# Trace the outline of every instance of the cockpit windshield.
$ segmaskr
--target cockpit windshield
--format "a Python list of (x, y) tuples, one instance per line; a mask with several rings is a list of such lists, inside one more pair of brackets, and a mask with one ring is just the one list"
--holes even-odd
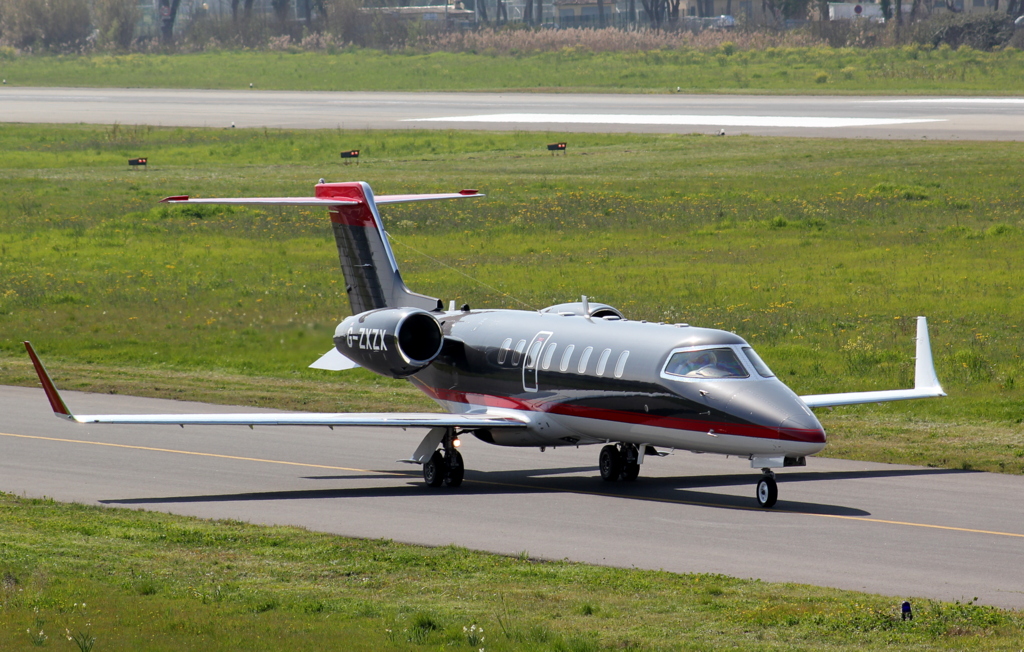
[(773, 373), (756, 352), (750, 347), (743, 347), (743, 351), (758, 374), (763, 377), (768, 378), (774, 377)]
[(691, 378), (748, 378), (749, 374), (733, 349), (727, 348), (716, 348), (676, 352), (670, 358), (665, 368), (666, 374)]

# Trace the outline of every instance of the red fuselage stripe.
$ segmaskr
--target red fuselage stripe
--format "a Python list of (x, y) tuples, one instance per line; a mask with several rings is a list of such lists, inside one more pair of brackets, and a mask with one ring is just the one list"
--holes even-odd
[(429, 387), (419, 382), (415, 382), (422, 391), (439, 400), (491, 407), (555, 414), (567, 416), (693, 432), (711, 432), (715, 434), (816, 443), (825, 443), (824, 431), (816, 429), (797, 429), (680, 418), (621, 410), (608, 409), (562, 403), (539, 401), (526, 401), (509, 397), (461, 392)]

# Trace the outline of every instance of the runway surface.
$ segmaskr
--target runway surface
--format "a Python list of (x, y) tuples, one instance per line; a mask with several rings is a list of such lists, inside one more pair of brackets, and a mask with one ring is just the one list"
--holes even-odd
[(0, 122), (113, 124), (171, 126), (377, 129), (403, 128), (520, 130), (570, 132), (638, 132), (748, 135), (900, 139), (967, 140), (1024, 140), (1024, 98), (763, 96), (666, 94), (662, 95), (487, 93), (307, 92), (290, 91), (37, 88), (4, 87), (0, 89)]
[[(913, 599), (971, 600), (1003, 607), (1024, 609), (1024, 524), (1019, 511), (1024, 498), (1024, 477), (812, 458), (807, 468), (779, 472), (780, 499), (774, 510), (756, 510), (753, 494), (758, 472), (742, 459), (679, 452), (662, 459), (648, 458), (637, 483), (603, 483), (597, 474), (597, 447), (539, 450), (495, 448), (467, 436), (462, 449), (469, 470), (461, 489), (425, 488), (417, 467), (394, 462), (411, 454), (424, 433), (391, 429), (165, 427), (77, 425), (53, 417), (41, 388), (0, 387), (0, 490), (20, 495), (270, 524), (290, 524), (326, 532), (431, 545), (456, 544), (475, 549), (618, 566), (709, 573), (855, 589)], [(70, 408), (84, 413), (238, 411), (248, 409), (161, 400), (67, 392)]]

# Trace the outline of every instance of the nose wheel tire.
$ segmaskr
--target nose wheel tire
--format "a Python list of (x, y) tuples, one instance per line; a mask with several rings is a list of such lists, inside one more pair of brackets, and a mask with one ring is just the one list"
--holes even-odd
[(778, 488), (775, 479), (769, 476), (764, 476), (759, 481), (757, 485), (756, 496), (758, 505), (763, 508), (770, 508), (775, 505), (778, 497)]
[(599, 459), (599, 468), (601, 476), (604, 481), (613, 482), (619, 480), (621, 474), (623, 469), (623, 462), (622, 457), (615, 445), (607, 445), (602, 448)]

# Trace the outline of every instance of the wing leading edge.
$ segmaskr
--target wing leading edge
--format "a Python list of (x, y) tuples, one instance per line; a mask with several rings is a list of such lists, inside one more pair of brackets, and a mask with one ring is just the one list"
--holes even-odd
[(523, 427), (528, 425), (528, 420), (513, 413), (446, 414), (424, 413), (306, 413), (302, 412), (199, 414), (139, 414), (75, 415), (70, 411), (31, 344), (26, 340), (25, 345), (55, 415), (62, 418), (79, 423), (190, 425), (304, 426), (421, 427), (425, 428), (450, 427), (465, 429)]
[(813, 408), (861, 404), (946, 396), (935, 372), (926, 316), (918, 316), (917, 323), (915, 378), (915, 385), (913, 389), (810, 395), (800, 397), (807, 406)]

